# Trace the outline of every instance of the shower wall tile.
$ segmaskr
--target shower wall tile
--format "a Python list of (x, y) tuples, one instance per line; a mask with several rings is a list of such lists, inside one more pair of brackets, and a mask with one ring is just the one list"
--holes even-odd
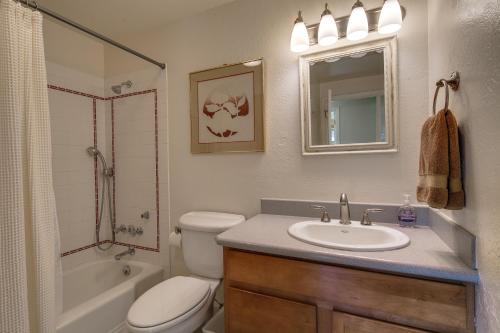
[[(168, 233), (169, 229), (168, 188), (168, 150), (166, 88), (166, 76), (164, 71), (148, 70), (106, 80), (54, 64), (48, 63), (49, 98), (51, 117), (53, 160), (53, 173), (57, 210), (61, 236), (61, 252), (67, 254), (62, 258), (65, 271), (84, 263), (106, 257), (124, 249), (120, 244), (137, 246), (137, 259), (167, 267), (169, 262)], [(104, 155), (109, 164), (113, 163), (116, 168), (115, 189), (116, 214), (117, 224), (143, 226), (144, 232), (143, 236), (117, 235), (117, 246), (108, 252), (102, 252), (95, 247), (95, 231), (97, 215), (97, 197), (102, 200), (100, 176), (97, 183), (94, 159), (86, 153), (86, 148), (95, 144)], [(132, 79), (134, 86), (129, 90), (124, 89), (124, 93), (134, 93), (126, 97), (108, 94), (110, 84)], [(108, 224), (104, 222), (100, 235), (101, 240), (111, 240), (111, 231)], [(140, 219), (140, 214), (150, 210), (151, 218), (147, 220)], [(106, 209), (103, 218), (106, 222), (109, 216)], [(160, 234), (160, 224), (165, 231)], [(159, 212), (160, 220), (156, 219)]]
[[(157, 186), (156, 179), (155, 106), (155, 94), (151, 92), (114, 100), (113, 110), (114, 114), (114, 147), (116, 174), (116, 215), (117, 223), (128, 225), (142, 226), (145, 232), (142, 236), (119, 235), (118, 240), (125, 243), (131, 243), (141, 246), (154, 249), (158, 247), (157, 241), (156, 204), (156, 190)], [(144, 211), (149, 211), (151, 216), (149, 220), (144, 221), (139, 217)]]
[[(94, 141), (104, 137), (105, 126), (103, 118), (98, 116), (98, 111), (104, 108), (104, 101), (91, 98), (83, 94), (98, 95), (103, 95), (104, 82), (102, 78), (95, 77), (55, 64), (47, 63), (49, 90), (49, 102), (51, 121), (54, 189), (55, 193), (58, 220), (60, 228), (61, 242), (61, 253), (92, 245), (95, 241), (96, 207), (94, 159), (86, 153), (86, 148), (94, 145)], [(94, 104), (95, 108), (97, 130), (94, 134)], [(99, 149), (105, 150), (98, 142)], [(82, 93), (77, 94), (71, 90)]]
[[(130, 244), (138, 247), (137, 258), (167, 267), (169, 260), (168, 235), (169, 231), (168, 188), (168, 171), (166, 83), (166, 72), (153, 69), (124, 74), (106, 79), (105, 85), (106, 97), (113, 98), (113, 120), (108, 113), (107, 124), (107, 139), (110, 149), (114, 148), (116, 172), (116, 214), (117, 224), (140, 226), (144, 229), (144, 234), (140, 236), (133, 236), (126, 234), (117, 234), (117, 241), (121, 244)], [(124, 88), (122, 94), (134, 93), (134, 95), (125, 97), (118, 96), (111, 92), (111, 86), (131, 79), (133, 85), (130, 89)], [(146, 211), (150, 211), (150, 220), (141, 219), (140, 214)], [(110, 146), (114, 138), (114, 145)]]

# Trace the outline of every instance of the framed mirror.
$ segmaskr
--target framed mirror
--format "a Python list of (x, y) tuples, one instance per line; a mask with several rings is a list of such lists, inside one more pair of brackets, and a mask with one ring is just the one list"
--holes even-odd
[(300, 56), (300, 75), (302, 134), (302, 150), (304, 155), (397, 152), (397, 63), (396, 37), (325, 51)]

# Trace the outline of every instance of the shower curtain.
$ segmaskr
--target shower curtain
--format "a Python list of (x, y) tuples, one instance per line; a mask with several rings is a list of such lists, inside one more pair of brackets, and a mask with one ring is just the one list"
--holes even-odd
[(24, 7), (12, 0), (0, 0), (0, 333), (55, 333), (56, 309), (55, 305), (56, 273), (59, 268), (60, 257), (58, 246), (59, 239), (52, 179), (50, 126), (47, 85), (42, 28), (42, 18), (40, 13)]

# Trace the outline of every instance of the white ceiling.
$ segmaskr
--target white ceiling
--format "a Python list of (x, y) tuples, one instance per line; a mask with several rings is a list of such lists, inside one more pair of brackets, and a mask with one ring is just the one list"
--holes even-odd
[(149, 31), (162, 26), (170, 22), (178, 20), (213, 8), (235, 0), (36, 0), (40, 5), (92, 29), (102, 34), (109, 36), (118, 36), (129, 33)]

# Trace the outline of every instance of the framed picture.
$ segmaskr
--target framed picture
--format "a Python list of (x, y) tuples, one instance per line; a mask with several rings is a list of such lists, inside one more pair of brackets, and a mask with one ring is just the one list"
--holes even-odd
[(231, 65), (190, 73), (190, 104), (191, 126), (191, 153), (242, 152), (259, 152), (264, 151), (264, 135), (263, 62), (259, 60)]

